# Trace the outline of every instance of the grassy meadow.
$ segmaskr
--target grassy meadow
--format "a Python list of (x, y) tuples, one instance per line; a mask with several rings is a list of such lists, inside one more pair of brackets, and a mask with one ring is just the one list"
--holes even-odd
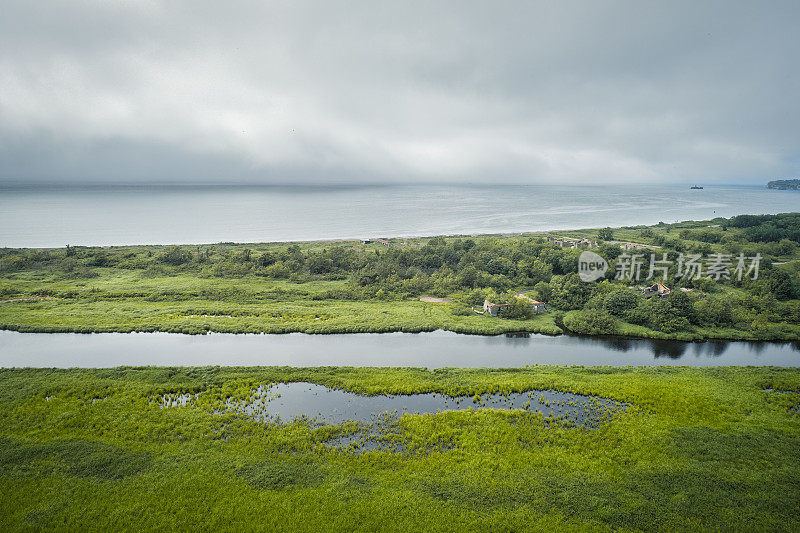
[[(499, 320), (475, 314), (464, 316), (452, 315), (449, 304), (432, 304), (409, 298), (400, 300), (348, 300), (328, 297), (331, 292), (344, 289), (348, 282), (341, 280), (298, 283), (247, 276), (239, 279), (204, 278), (188, 273), (152, 276), (109, 268), (98, 268), (90, 281), (57, 279), (49, 273), (44, 277), (17, 277), (14, 284), (20, 294), (0, 302), (0, 328), (28, 332), (107, 332), (162, 331), (177, 333), (202, 334), (210, 331), (232, 333), (346, 333), (403, 331), (416, 332), (444, 329), (462, 333), (498, 334), (515, 331), (527, 331), (533, 333), (559, 334), (563, 331), (555, 325), (553, 315), (542, 315), (526, 320)], [(37, 297), (45, 287), (49, 297)]]
[[(726, 367), (716, 368), (626, 368), (538, 367), (506, 369), (242, 368), (125, 368), (84, 370), (0, 369), (0, 519), (6, 531), (67, 530), (215, 530), (338, 531), (589, 530), (746, 530), (797, 531), (800, 521), (800, 369)], [(364, 394), (438, 392), (452, 395), (553, 389), (611, 398), (629, 405), (593, 429), (546, 420), (532, 412), (488, 410), (402, 416), (393, 430), (403, 452), (340, 450), (324, 444), (347, 429), (297, 421), (280, 425), (257, 422), (238, 412), (218, 412), (220, 401), (245, 398), (261, 383), (307, 381)], [(164, 394), (198, 393), (202, 401), (179, 408), (161, 408), (157, 402)]]

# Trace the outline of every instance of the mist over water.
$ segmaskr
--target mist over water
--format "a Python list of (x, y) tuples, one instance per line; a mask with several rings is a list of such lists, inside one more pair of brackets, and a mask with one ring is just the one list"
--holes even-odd
[(689, 190), (688, 186), (613, 186), (591, 187), (543, 185), (521, 186), (446, 186), (416, 185), (406, 186), (292, 187), (178, 187), (0, 188), (0, 247), (60, 247), (66, 245), (108, 245), (283, 241), (518, 232), (645, 224), (745, 214), (777, 213), (800, 210), (800, 193), (753, 187), (707, 187), (702, 190)]

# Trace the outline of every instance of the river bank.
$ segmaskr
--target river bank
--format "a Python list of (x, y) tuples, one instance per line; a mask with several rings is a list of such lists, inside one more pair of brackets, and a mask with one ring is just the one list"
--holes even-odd
[[(556, 323), (559, 314), (547, 313), (524, 320), (504, 319), (480, 315), (453, 316), (449, 305), (415, 301), (317, 301), (304, 298), (229, 304), (215, 300), (160, 301), (156, 302), (140, 297), (113, 297), (108, 300), (53, 299), (32, 301), (0, 302), (0, 330), (28, 333), (149, 333), (156, 332), (201, 335), (212, 333), (251, 334), (275, 334), (302, 333), (316, 335), (329, 335), (359, 333), (418, 333), (442, 330), (460, 334), (488, 336), (518, 333), (562, 335), (568, 332)], [(745, 331), (732, 328), (697, 327), (693, 330), (668, 333), (615, 320), (612, 327), (604, 331), (602, 335), (646, 339), (689, 341), (721, 340), (734, 341), (800, 341), (800, 332), (791, 326), (767, 331)]]

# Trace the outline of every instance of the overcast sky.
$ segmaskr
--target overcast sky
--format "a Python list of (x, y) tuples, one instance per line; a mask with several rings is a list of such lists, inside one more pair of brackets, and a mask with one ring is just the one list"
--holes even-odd
[(408, 2), (350, 2), (176, 1), (59, 1), (3, 0), (0, 18), (0, 181), (342, 183), (347, 182), (596, 183), (674, 181), (712, 183), (759, 183), (782, 177), (800, 177), (800, 1), (578, 2)]

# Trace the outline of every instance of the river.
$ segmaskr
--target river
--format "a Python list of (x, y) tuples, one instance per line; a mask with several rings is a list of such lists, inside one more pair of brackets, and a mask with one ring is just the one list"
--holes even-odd
[(414, 334), (406, 333), (311, 335), (297, 333), (282, 335), (257, 335), (213, 334), (198, 336), (163, 333), (37, 334), (0, 331), (0, 367), (71, 367), (162, 366), (335, 366), (422, 367), (523, 367), (529, 365), (580, 365), (643, 366), (666, 365), (708, 366), (745, 365), (800, 366), (800, 343), (736, 342), (715, 342), (693, 343), (636, 339), (530, 335), (472, 336), (443, 331)]

